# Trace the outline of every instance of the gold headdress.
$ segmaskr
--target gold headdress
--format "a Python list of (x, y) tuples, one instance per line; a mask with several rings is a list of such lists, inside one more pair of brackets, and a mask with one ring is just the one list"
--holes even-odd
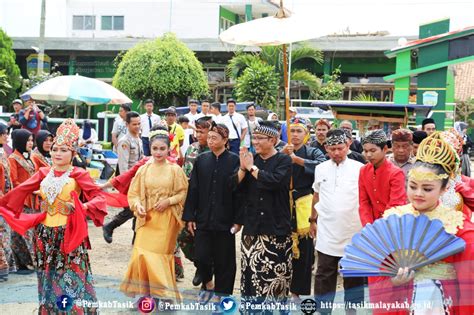
[(58, 128), (56, 132), (56, 136), (54, 139), (53, 143), (57, 145), (64, 145), (68, 146), (71, 150), (75, 150), (79, 136), (80, 128), (75, 124), (74, 120), (69, 118), (64, 121)]
[(447, 174), (437, 175), (431, 172), (424, 172), (417, 169), (412, 169), (409, 173), (409, 177), (419, 180), (439, 180), (454, 176), (458, 167), (459, 159), (453, 148), (444, 138), (440, 132), (436, 132), (421, 142), (418, 148), (417, 155), (417, 160), (432, 164), (437, 164), (443, 167)]

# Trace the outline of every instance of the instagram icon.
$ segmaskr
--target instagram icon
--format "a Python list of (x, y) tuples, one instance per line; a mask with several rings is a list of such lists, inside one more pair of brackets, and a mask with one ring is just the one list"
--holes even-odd
[(148, 314), (149, 313), (153, 312), (155, 308), (155, 302), (153, 298), (151, 297), (143, 297), (139, 299), (138, 304), (138, 310), (142, 313)]

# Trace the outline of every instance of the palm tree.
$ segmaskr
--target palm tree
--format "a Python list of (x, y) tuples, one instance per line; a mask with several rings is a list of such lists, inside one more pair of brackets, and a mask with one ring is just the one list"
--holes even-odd
[[(277, 94), (277, 106), (280, 105), (279, 99), (284, 90), (283, 73), (283, 56), (281, 46), (264, 46), (259, 53), (249, 53), (237, 52), (235, 56), (231, 59), (227, 67), (227, 75), (236, 80), (237, 80), (246, 68), (256, 60), (262, 61), (274, 67), (279, 77), (280, 82), (279, 82)], [(320, 79), (315, 75), (305, 69), (298, 68), (296, 65), (298, 61), (305, 59), (309, 59), (319, 64), (323, 64), (323, 55), (321, 51), (304, 44), (291, 49), (291, 70), (290, 81), (297, 82), (304, 86), (308, 87), (311, 97), (315, 97), (320, 89), (321, 83)]]

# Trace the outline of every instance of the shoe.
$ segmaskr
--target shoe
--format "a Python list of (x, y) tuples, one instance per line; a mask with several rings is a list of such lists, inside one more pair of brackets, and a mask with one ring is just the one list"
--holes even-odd
[(196, 269), (195, 275), (192, 281), (193, 286), (197, 286), (201, 285), (202, 281), (202, 279), (197, 270)]
[(110, 228), (109, 225), (105, 225), (102, 227), (103, 231), (103, 236), (105, 241), (110, 244), (111, 242), (112, 244), (113, 238), (112, 240), (113, 229)]

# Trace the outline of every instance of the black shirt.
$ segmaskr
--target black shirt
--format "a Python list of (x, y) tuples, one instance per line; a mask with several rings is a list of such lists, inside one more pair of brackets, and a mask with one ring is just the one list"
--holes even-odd
[(326, 161), (326, 157), (319, 149), (315, 148), (305, 145), (304, 144), (301, 148), (295, 151), (295, 155), (303, 159), (304, 159), (304, 167), (294, 163), (292, 166), (293, 186), (294, 191), (293, 194), (293, 199), (295, 200), (303, 196), (313, 193), (312, 186), (314, 179), (315, 167), (322, 162)]
[(239, 160), (239, 156), (226, 150), (218, 157), (212, 152), (205, 152), (200, 154), (196, 159), (190, 178), (189, 186), (182, 219), (188, 222), (192, 221), (196, 222), (196, 227), (201, 230), (222, 231), (229, 231), (233, 224), (243, 224), (242, 219), (239, 212), (240, 208), (237, 203), (236, 192), (237, 186), (233, 176), (237, 173), (240, 164)]
[(282, 152), (280, 151), (288, 144), (285, 141), (281, 140), (280, 140), (276, 146), (275, 144), (275, 148), (278, 152)]
[(354, 139), (351, 145), (350, 146), (350, 150), (354, 152), (362, 153), (363, 151), (363, 147), (361, 143), (360, 142), (360, 141)]
[(349, 154), (346, 156), (349, 158), (360, 162), (364, 164), (367, 164), (367, 162), (362, 154), (359, 153), (351, 150)]
[(314, 141), (310, 143), (310, 147), (316, 148), (318, 149), (325, 155), (327, 154), (326, 150), (323, 144), (320, 144), (317, 139), (315, 140)]
[[(254, 156), (254, 165), (258, 167), (258, 180), (248, 172), (238, 187), (241, 190), (243, 199), (244, 223), (243, 235), (270, 235), (285, 236), (291, 234), (291, 219), (289, 201), (289, 187), (291, 175), (291, 169), (292, 161), (289, 156), (281, 153), (277, 153), (273, 156), (264, 161), (259, 155)], [(237, 182), (237, 175), (235, 179)]]

